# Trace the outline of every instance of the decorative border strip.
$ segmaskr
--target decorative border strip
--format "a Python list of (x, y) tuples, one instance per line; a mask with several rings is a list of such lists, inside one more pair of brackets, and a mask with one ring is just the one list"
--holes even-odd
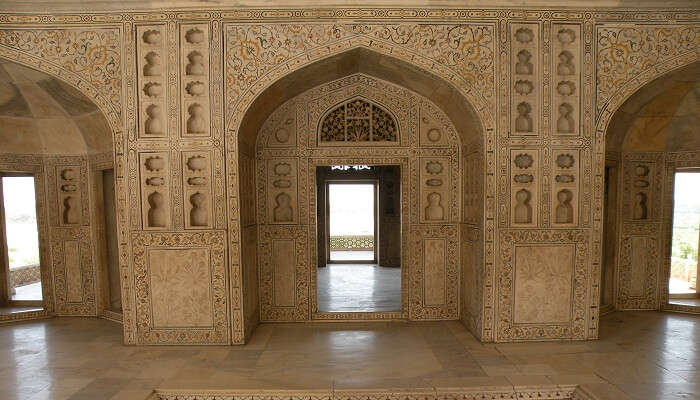
[(584, 400), (595, 399), (589, 393), (585, 393), (578, 385), (545, 385), (541, 386), (511, 386), (483, 388), (474, 387), (464, 388), (454, 388), (443, 390), (434, 388), (403, 390), (364, 390), (360, 389), (342, 390), (325, 389), (309, 391), (275, 390), (247, 390), (243, 391), (209, 390), (194, 391), (188, 390), (165, 390), (157, 389), (147, 400), (267, 400), (271, 399), (280, 400), (344, 400), (348, 399), (381, 400), (415, 399), (430, 400), (484, 400), (529, 399), (570, 400), (579, 399)]

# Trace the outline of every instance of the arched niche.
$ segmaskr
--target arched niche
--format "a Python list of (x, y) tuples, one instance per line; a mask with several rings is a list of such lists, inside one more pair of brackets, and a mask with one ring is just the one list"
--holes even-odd
[[(112, 311), (121, 314), (121, 292), (119, 279), (114, 178), (114, 151), (113, 130), (100, 107), (80, 90), (54, 75), (4, 58), (0, 62), (0, 171), (34, 176), (37, 211), (43, 305), (45, 312), (63, 315), (103, 315)], [(105, 198), (103, 187), (106, 182), (109, 195)], [(108, 241), (104, 234), (107, 230), (113, 240)], [(111, 218), (104, 218), (106, 208)]]
[[(361, 47), (316, 62), (282, 77), (259, 95), (243, 117), (238, 134), (238, 171), (241, 218), (244, 313), (247, 336), (259, 320), (299, 320), (354, 317), (350, 315), (324, 315), (314, 312), (314, 278), (311, 266), (316, 265), (315, 222), (312, 210), (314, 199), (308, 188), (313, 186), (312, 168), (318, 165), (358, 163), (401, 165), (405, 204), (416, 203), (405, 217), (406, 224), (404, 257), (409, 270), (425, 267), (421, 254), (408, 254), (408, 247), (422, 249), (422, 239), (444, 238), (449, 244), (445, 250), (456, 267), (443, 273), (454, 286), (444, 290), (453, 293), (438, 307), (427, 306), (405, 287), (405, 309), (398, 315), (366, 315), (362, 318), (461, 319), (474, 330), (481, 305), (477, 289), (483, 269), (483, 182), (484, 172), (483, 149), (485, 132), (471, 104), (449, 83), (429, 72), (403, 61)], [(378, 85), (392, 93), (368, 98), (394, 115), (400, 126), (400, 137), (396, 144), (370, 145), (346, 145), (326, 150), (317, 145), (317, 125), (323, 115), (341, 103), (376, 89)], [(265, 291), (274, 289), (265, 279), (270, 265), (269, 243), (276, 237), (286, 240), (300, 238), (296, 246), (309, 246), (312, 250), (296, 262), (296, 273), (303, 278), (293, 286), (305, 292), (297, 293), (293, 306), (262, 309), (269, 306)], [(421, 171), (430, 157), (444, 157), (453, 177), (449, 187), (455, 203), (444, 221), (421, 221), (418, 194), (410, 194), (410, 180), (422, 181)], [(268, 164), (269, 157), (287, 158), (295, 177), (291, 186), (304, 186), (297, 201), (305, 204), (295, 211), (292, 224), (269, 223), (269, 197), (266, 191), (267, 174), (275, 167)], [(419, 112), (408, 113), (402, 118), (395, 102), (413, 103), (416, 111), (419, 97), (434, 113), (435, 123), (451, 133), (440, 140), (440, 146), (421, 146), (428, 137), (421, 132)], [(275, 124), (294, 121), (294, 132), (286, 132), (281, 136), (295, 138), (289, 142), (275, 139), (268, 145), (279, 129)], [(308, 104), (312, 98), (326, 107), (315, 104), (302, 113), (288, 106), (296, 99), (302, 104)], [(353, 85), (371, 88), (318, 99)], [(407, 306), (415, 301), (422, 305), (414, 309)], [(416, 132), (413, 137), (407, 133), (411, 128)], [(411, 278), (407, 274), (404, 283), (409, 284)], [(306, 121), (300, 129), (298, 121)]]
[(678, 169), (700, 167), (700, 132), (697, 127), (700, 122), (700, 62), (695, 62), (667, 73), (647, 83), (631, 95), (612, 115), (605, 134), (605, 176), (603, 258), (601, 293), (601, 305), (604, 310), (679, 308), (668, 303), (668, 282), (671, 264), (671, 239), (673, 219), (673, 190), (675, 173)]

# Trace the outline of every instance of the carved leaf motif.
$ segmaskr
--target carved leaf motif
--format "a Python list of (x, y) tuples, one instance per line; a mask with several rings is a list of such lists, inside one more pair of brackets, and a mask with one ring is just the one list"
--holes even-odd
[(288, 163), (279, 163), (274, 166), (274, 173), (279, 176), (284, 176), (289, 175), (292, 169), (290, 164)]
[(563, 81), (558, 83), (557, 87), (557, 91), (560, 95), (565, 96), (569, 96), (575, 93), (576, 88), (574, 83), (570, 81)]
[(198, 44), (203, 42), (205, 38), (205, 35), (203, 31), (197, 28), (193, 28), (193, 29), (188, 30), (185, 35), (185, 38), (188, 43), (193, 44)]
[(441, 186), (443, 183), (441, 179), (429, 179), (427, 180), (426, 181), (426, 185), (429, 186), (435, 187), (436, 186)]
[(531, 29), (527, 28), (520, 28), (515, 32), (515, 37), (517, 41), (524, 44), (529, 43), (534, 39), (534, 35)]
[(559, 154), (556, 159), (557, 166), (560, 168), (566, 169), (571, 168), (574, 164), (575, 161), (573, 156), (570, 154)]
[(559, 183), (570, 183), (574, 182), (575, 178), (573, 175), (567, 174), (560, 174), (555, 177), (555, 181)]
[(645, 180), (641, 179), (639, 179), (634, 181), (634, 186), (640, 188), (645, 188), (650, 186), (649, 182)]
[(145, 162), (145, 166), (148, 170), (152, 172), (156, 172), (162, 170), (165, 166), (165, 161), (162, 157), (158, 156), (154, 156), (152, 157), (148, 157)]
[(190, 157), (187, 162), (187, 166), (190, 171), (197, 172), (205, 170), (207, 165), (206, 160), (207, 162), (206, 158), (200, 155), (195, 155), (197, 156)]
[(534, 87), (531, 81), (527, 80), (518, 80), (516, 83), (515, 88), (516, 92), (521, 95), (525, 95), (529, 94), (533, 91)]
[(194, 186), (205, 186), (207, 183), (207, 179), (204, 177), (190, 177), (192, 178), (188, 178), (188, 184)]
[(514, 157), (514, 163), (518, 168), (522, 169), (526, 169), (531, 167), (534, 161), (533, 157), (529, 154), (525, 153), (520, 153)]
[(289, 188), (291, 187), (291, 183), (289, 180), (285, 179), (278, 179), (280, 180), (276, 180), (273, 182), (273, 186), (277, 188)]
[(562, 29), (558, 31), (557, 38), (561, 44), (567, 45), (573, 43), (576, 38), (575, 32), (573, 30), (566, 28), (568, 29)]
[(426, 171), (430, 174), (439, 174), (443, 171), (443, 167), (441, 163), (436, 161), (429, 161), (426, 165)]
[(146, 184), (150, 186), (154, 186), (155, 187), (164, 185), (165, 182), (163, 178), (161, 177), (151, 177), (146, 180)]
[(529, 183), (533, 182), (534, 178), (533, 175), (529, 174), (518, 174), (513, 177), (515, 182), (520, 183)]

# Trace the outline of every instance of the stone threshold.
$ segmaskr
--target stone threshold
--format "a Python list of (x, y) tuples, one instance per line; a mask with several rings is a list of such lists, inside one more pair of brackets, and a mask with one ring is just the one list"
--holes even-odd
[(528, 385), (522, 386), (487, 387), (404, 389), (371, 389), (299, 390), (279, 390), (271, 389), (249, 390), (199, 390), (195, 389), (183, 390), (157, 389), (146, 400), (410, 400), (522, 400), (526, 399), (567, 400), (599, 400), (591, 392), (578, 385)]

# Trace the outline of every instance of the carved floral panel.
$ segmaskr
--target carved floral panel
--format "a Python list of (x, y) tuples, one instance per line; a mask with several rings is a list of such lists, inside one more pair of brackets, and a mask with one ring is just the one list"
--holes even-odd
[(553, 339), (586, 339), (587, 262), (590, 255), (588, 234), (583, 230), (505, 230), (500, 232), (499, 241), (500, 262), (497, 269), (497, 300), (496, 341), (502, 342), (507, 341)]
[(230, 335), (228, 313), (228, 303), (225, 243), (225, 233), (221, 231), (204, 231), (195, 233), (132, 233), (131, 240), (135, 280), (138, 344), (230, 344)]

